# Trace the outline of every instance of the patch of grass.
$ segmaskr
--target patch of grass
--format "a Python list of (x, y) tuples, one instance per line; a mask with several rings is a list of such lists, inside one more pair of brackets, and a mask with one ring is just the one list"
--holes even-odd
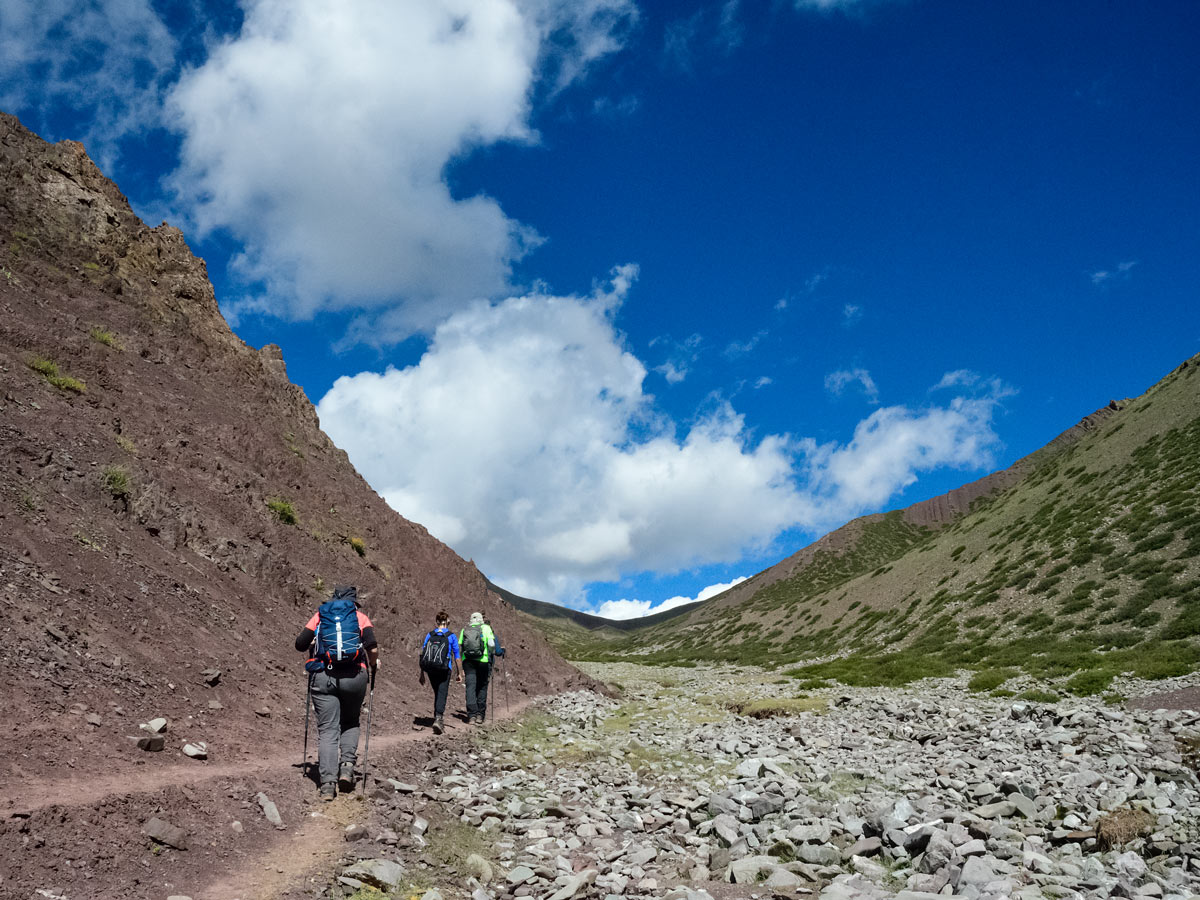
[(967, 689), (973, 692), (982, 692), (991, 691), (997, 688), (1005, 682), (1017, 676), (1018, 672), (1013, 667), (985, 669), (975, 673), (968, 682)]
[(89, 336), (97, 342), (116, 350), (122, 350), (123, 348), (116, 334), (109, 330), (94, 325), (89, 332)]
[(1096, 827), (1097, 842), (1100, 848), (1105, 851), (1123, 846), (1136, 838), (1149, 834), (1155, 823), (1154, 817), (1144, 810), (1127, 808), (1116, 810), (1099, 818)]
[(57, 364), (52, 360), (36, 355), (28, 364), (31, 369), (43, 375), (50, 384), (61, 390), (76, 393), (86, 393), (86, 384), (78, 379), (60, 373)]
[(460, 874), (466, 874), (465, 863), (468, 856), (476, 853), (485, 859), (494, 858), (493, 842), (482, 829), (456, 820), (433, 821), (426, 837), (428, 844), (425, 853), (436, 861)]
[(102, 469), (102, 480), (105, 488), (114, 498), (127, 498), (131, 491), (131, 483), (128, 473), (123, 467), (111, 465)]
[(133, 441), (123, 435), (115, 435), (115, 443), (124, 451), (132, 455), (136, 455), (137, 449)]
[(297, 518), (296, 511), (292, 503), (281, 498), (275, 498), (267, 499), (267, 506), (281, 523), (289, 525), (293, 525), (297, 524)]
[(366, 547), (365, 543), (361, 538), (353, 536), (349, 538), (348, 542), (354, 551), (361, 557), (365, 557), (366, 553)]
[(1094, 669), (1077, 673), (1066, 682), (1064, 686), (1069, 692), (1078, 696), (1092, 696), (1103, 692), (1108, 689), (1116, 673), (1105, 669)]
[(736, 704), (733, 711), (752, 718), (761, 719), (795, 716), (808, 712), (821, 712), (828, 708), (828, 701), (821, 698), (802, 697), (804, 698), (785, 698), (766, 700), (761, 700)]

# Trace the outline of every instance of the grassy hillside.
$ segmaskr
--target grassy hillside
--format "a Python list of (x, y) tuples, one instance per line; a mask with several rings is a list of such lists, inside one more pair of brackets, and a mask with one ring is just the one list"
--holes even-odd
[(1196, 356), (1141, 396), (1120, 406), (1069, 441), (1059, 440), (1026, 460), (1012, 486), (975, 499), (970, 508), (944, 526), (916, 524), (901, 511), (862, 519), (841, 546), (818, 547), (788, 575), (762, 573), (733, 591), (681, 617), (619, 636), (603, 637), (583, 630), (561, 629), (553, 637), (570, 656), (600, 660), (638, 657), (667, 665), (717, 659), (785, 666), (807, 685), (833, 678), (850, 683), (895, 683), (966, 667), (978, 670), (977, 686), (995, 686), (1022, 672), (1082, 694), (1105, 690), (1115, 674), (1125, 672), (1152, 678), (1187, 672), (1200, 665), (1200, 383)]

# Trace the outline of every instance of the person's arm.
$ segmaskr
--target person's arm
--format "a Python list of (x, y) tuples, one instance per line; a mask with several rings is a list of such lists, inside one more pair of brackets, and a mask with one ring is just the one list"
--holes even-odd
[(367, 656), (369, 667), (373, 672), (379, 669), (379, 649), (372, 622), (362, 610), (358, 610), (358, 620), (362, 636), (362, 644)]
[(316, 631), (319, 621), (319, 613), (312, 616), (304, 628), (295, 640), (295, 646), (297, 651), (306, 652), (309, 648), (315, 639)]
[(459, 643), (453, 632), (450, 635), (450, 647), (452, 667), (457, 683), (462, 683), (463, 679), (463, 675), (461, 665), (461, 652)]

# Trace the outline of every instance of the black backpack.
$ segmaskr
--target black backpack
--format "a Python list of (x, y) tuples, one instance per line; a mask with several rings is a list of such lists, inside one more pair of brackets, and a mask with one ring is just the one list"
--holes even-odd
[(421, 669), (427, 672), (448, 672), (450, 665), (450, 633), (433, 631), (428, 634), (420, 655), (419, 661)]

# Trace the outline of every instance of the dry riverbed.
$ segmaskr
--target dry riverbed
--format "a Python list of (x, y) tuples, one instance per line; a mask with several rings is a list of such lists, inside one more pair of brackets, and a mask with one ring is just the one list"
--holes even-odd
[(690, 900), (733, 897), (920, 898), (1187, 898), (1200, 890), (1198, 786), (1188, 750), (1200, 736), (1200, 712), (1127, 709), (1080, 697), (1042, 704), (966, 693), (962, 681), (938, 680), (904, 688), (827, 689), (800, 698), (786, 680), (762, 671), (724, 667), (666, 669), (620, 664), (584, 666), (588, 673), (615, 687), (615, 698), (582, 691), (546, 700), (518, 720), (478, 729), (470, 741), (446, 742), (415, 780), (378, 782), (364, 823), (350, 825), (347, 857), (337, 871), (311, 881), (311, 891), (321, 896), (459, 898), (490, 900), (648, 897)]

